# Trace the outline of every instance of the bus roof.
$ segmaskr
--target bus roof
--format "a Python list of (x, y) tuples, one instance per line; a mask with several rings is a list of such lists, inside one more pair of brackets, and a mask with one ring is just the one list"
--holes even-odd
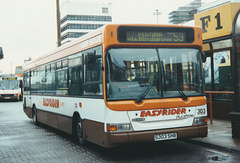
[[(174, 28), (190, 28), (194, 29), (195, 35), (198, 35), (198, 40), (188, 44), (187, 46), (198, 46), (201, 50), (202, 46), (202, 37), (201, 28), (199, 27), (188, 26), (178, 25), (170, 25), (148, 24), (107, 24), (102, 27), (79, 38), (63, 45), (59, 47), (53, 51), (46, 54), (36, 59), (26, 63), (23, 67), (23, 72), (32, 68), (40, 66), (47, 63), (51, 63), (53, 61), (69, 56), (78, 52), (83, 51), (89, 48), (97, 46), (103, 43), (104, 41), (105, 48), (109, 46), (116, 46), (121, 44), (121, 46), (127, 46), (130, 44), (128, 43), (120, 43), (116, 36), (118, 31), (119, 26), (136, 27), (164, 27), (169, 28), (167, 27)], [(133, 43), (130, 45), (140, 46), (144, 45), (148, 46), (151, 44), (147, 43)], [(162, 46), (169, 46), (169, 44), (167, 43), (161, 43)], [(152, 43), (151, 46), (154, 45), (161, 45), (158, 43)]]

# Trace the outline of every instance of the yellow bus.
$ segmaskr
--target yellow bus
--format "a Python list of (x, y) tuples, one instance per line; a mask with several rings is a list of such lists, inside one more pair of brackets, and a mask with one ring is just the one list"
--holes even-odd
[(171, 25), (149, 25), (109, 24), (91, 33), (85, 35), (37, 59), (27, 63), (23, 68), (24, 86), (24, 103), (23, 108), (28, 117), (33, 119), (34, 124), (39, 122), (43, 123), (73, 135), (79, 143), (83, 145), (88, 141), (99, 145), (108, 148), (130, 143), (145, 142), (155, 142), (159, 141), (207, 136), (207, 111), (206, 100), (203, 90), (204, 85), (202, 73), (202, 37), (201, 28)]

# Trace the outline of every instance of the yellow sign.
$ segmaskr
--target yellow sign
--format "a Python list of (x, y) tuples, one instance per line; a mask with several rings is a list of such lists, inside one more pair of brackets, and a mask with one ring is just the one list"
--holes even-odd
[(203, 40), (219, 37), (224, 36), (230, 35), (232, 32), (232, 28), (234, 19), (236, 14), (240, 8), (240, 3), (229, 3), (224, 5), (195, 14), (194, 18), (195, 20), (195, 25), (198, 26), (202, 27)]
[(3, 77), (2, 80), (17, 80), (17, 77)]

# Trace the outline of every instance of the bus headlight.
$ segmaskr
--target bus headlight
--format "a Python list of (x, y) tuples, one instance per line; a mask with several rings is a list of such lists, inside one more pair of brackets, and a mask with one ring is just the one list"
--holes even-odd
[(195, 117), (193, 123), (193, 125), (206, 125), (208, 120), (207, 117)]
[(129, 124), (107, 124), (107, 131), (110, 132), (121, 132), (132, 131), (131, 125)]

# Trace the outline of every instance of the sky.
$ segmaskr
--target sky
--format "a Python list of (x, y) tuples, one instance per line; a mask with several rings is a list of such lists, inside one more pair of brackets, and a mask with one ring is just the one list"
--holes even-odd
[[(24, 61), (30, 58), (35, 59), (57, 48), (56, 4), (56, 0), (0, 0), (0, 45), (3, 49), (4, 55), (4, 59), (0, 60), (0, 74), (6, 74), (15, 73), (15, 67), (23, 65)], [(142, 23), (153, 24), (157, 23), (157, 16), (153, 14), (155, 10), (159, 10), (161, 14), (158, 18), (158, 24), (168, 24), (168, 13), (193, 1), (194, 0), (96, 0), (112, 3), (112, 15), (113, 23)], [(203, 0), (204, 3), (212, 2), (214, 0)], [(60, 0), (61, 5), (66, 0)], [(97, 1), (95, 0), (84, 0), (87, 1)], [(82, 0), (74, 0), (77, 1), (84, 1)]]

